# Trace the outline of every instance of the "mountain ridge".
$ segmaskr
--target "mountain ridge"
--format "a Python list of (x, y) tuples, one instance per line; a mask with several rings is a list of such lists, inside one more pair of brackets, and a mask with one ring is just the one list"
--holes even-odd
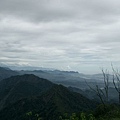
[(41, 95), (43, 91), (44, 92), (46, 91), (54, 85), (53, 83), (45, 79), (37, 77), (37, 76), (30, 74), (32, 75), (28, 75), (26, 74), (21, 76), (19, 75), (10, 77), (10, 78), (5, 79), (1, 81), (0, 82), (0, 107), (1, 109), (5, 106), (10, 103), (13, 103), (22, 98), (25, 97), (40, 95)]
[(24, 119), (28, 120), (26, 117), (26, 113), (30, 112), (30, 110), (33, 114), (32, 119), (34, 120), (34, 114), (38, 114), (45, 120), (54, 120), (58, 119), (59, 116), (65, 114), (63, 113), (67, 113), (70, 114), (74, 112), (78, 112), (87, 111), (87, 110), (95, 108), (96, 104), (96, 103), (92, 101), (77, 93), (71, 92), (65, 87), (61, 85), (54, 85), (53, 87), (48, 90), (40, 96), (28, 97), (30, 98), (24, 98), (18, 101), (13, 104), (9, 105), (0, 112), (0, 116), (1, 120), (7, 120), (11, 114), (13, 114), (12, 119), (17, 120), (24, 120)]
[(20, 74), (16, 71), (11, 70), (10, 68), (4, 67), (0, 67), (0, 81), (6, 78), (8, 78), (12, 76), (13, 76)]

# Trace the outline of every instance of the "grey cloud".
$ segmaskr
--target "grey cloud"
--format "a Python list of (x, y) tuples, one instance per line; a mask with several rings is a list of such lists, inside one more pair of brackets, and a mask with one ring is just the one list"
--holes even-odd
[(91, 72), (87, 70), (93, 68), (93, 72), (98, 72), (99, 66), (104, 66), (107, 68), (112, 61), (116, 64), (120, 63), (119, 51), (120, 41), (119, 43), (120, 34), (119, 36), (120, 26), (120, 0), (89, 0), (42, 0), (23, 0), (19, 1), (13, 0), (1, 0), (0, 3), (0, 56), (0, 62), (4, 62), (8, 64), (28, 65), (50, 67), (65, 69), (71, 68), (71, 69), (86, 72), (84, 71)]
[(113, 0), (109, 1), (108, 0), (104, 1), (104, 0), (99, 1), (93, 0), (90, 1), (86, 0), (73, 0), (75, 1), (69, 0), (63, 0), (59, 1), (53, 0), (31, 0), (23, 0), (19, 1), (13, 0), (1, 0), (0, 3), (0, 8), (1, 14), (8, 15), (12, 15), (17, 17), (24, 18), (28, 20), (39, 21), (37, 22), (44, 21), (48, 21), (53, 20), (51, 21), (62, 20), (70, 20), (75, 18), (83, 20), (87, 19), (91, 19), (93, 20), (97, 19), (97, 21), (101, 21), (103, 19), (104, 22), (106, 18), (109, 22), (109, 17), (113, 16), (118, 15), (120, 11), (119, 7), (120, 3), (119, 0), (115, 0), (113, 3)]
[(24, 17), (26, 19), (28, 18), (30, 20), (40, 21), (44, 21), (53, 20), (54, 18), (58, 19), (58, 18), (60, 19), (62, 15), (64, 19), (65, 16), (69, 16), (67, 12), (64, 11), (68, 9), (66, 8), (68, 7), (64, 6), (64, 2), (63, 4), (59, 3), (57, 5), (55, 0), (51, 1), (45, 0), (47, 1), (39, 0), (41, 1), (37, 0), (32, 1), (26, 0), (17, 1), (13, 0), (6, 0), (4, 1), (0, 1), (0, 9), (2, 13), (6, 15), (7, 14), (13, 15), (14, 17), (14, 15), (21, 18), (22, 17)]

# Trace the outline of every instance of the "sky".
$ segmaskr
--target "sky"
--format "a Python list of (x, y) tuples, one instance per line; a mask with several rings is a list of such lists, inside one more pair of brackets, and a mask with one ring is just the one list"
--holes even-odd
[(84, 73), (96, 73), (101, 72), (101, 68), (110, 69), (111, 67), (111, 63), (119, 69), (120, 65), (120, 0), (0, 0), (0, 64), (22, 66), (32, 66), (49, 68), (53, 68), (61, 70), (70, 70), (78, 71)]

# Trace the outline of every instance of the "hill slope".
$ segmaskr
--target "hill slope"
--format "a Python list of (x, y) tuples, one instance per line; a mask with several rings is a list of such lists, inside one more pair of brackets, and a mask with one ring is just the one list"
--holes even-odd
[[(64, 87), (61, 85), (55, 85), (45, 93), (41, 95), (42, 96), (28, 98), (22, 99), (11, 105), (9, 105), (0, 112), (0, 116), (1, 120), (9, 120), (9, 118), (12, 120), (29, 120), (31, 118), (33, 120), (35, 119), (35, 115), (36, 113), (45, 120), (57, 120), (59, 116), (66, 112), (69, 113), (75, 112), (86, 111), (86, 110), (94, 108), (96, 104), (90, 100), (77, 93), (71, 92), (65, 87)], [(26, 115), (26, 113), (30, 112), (31, 110), (32, 114), (30, 117), (30, 118)]]
[(15, 76), (13, 76), (9, 78), (5, 79), (1, 81), (0, 82), (0, 109), (1, 109), (11, 103), (13, 103), (23, 98), (28, 97), (37, 96), (41, 95), (41, 94), (49, 89), (53, 86), (53, 83), (45, 79), (43, 79), (31, 74), (32, 75), (28, 75), (27, 74), (20, 76), (21, 75)]

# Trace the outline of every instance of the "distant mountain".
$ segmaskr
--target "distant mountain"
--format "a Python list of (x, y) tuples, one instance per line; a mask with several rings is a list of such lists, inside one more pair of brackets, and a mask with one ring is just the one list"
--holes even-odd
[(26, 75), (21, 75), (13, 76), (9, 78), (5, 79), (1, 81), (0, 82), (0, 109), (1, 109), (8, 105), (9, 104), (13, 103), (23, 98), (35, 96), (39, 96), (40, 95), (44, 92), (51, 88), (54, 84), (51, 82), (45, 79), (40, 78), (34, 75), (30, 74), (29, 75), (25, 74)]
[(16, 66), (7, 66), (10, 68), (14, 70), (31, 70), (29, 71), (36, 70), (56, 70), (53, 68), (48, 68), (40, 67), (28, 66), (22, 66), (18, 65)]
[(85, 81), (86, 81), (90, 84), (92, 84), (90, 85), (96, 84), (96, 80), (98, 84), (102, 86), (103, 86), (103, 83), (100, 81), (95, 79), (91, 79), (87, 77), (84, 77), (86, 76), (77, 72), (71, 71), (67, 71), (53, 70), (55, 71), (47, 70), (38, 70), (30, 71), (26, 70), (28, 71), (21, 70), (23, 71), (19, 71), (19, 74), (23, 75), (24, 74), (33, 74), (42, 78), (48, 79), (53, 82), (57, 84), (61, 84), (67, 87), (69, 86), (76, 87), (81, 89), (85, 89), (89, 87), (87, 86)]
[(20, 74), (19, 73), (10, 69), (6, 67), (0, 67), (0, 80), (10, 77), (16, 75)]
[(79, 93), (84, 96), (88, 98), (89, 99), (97, 101), (101, 101), (100, 100), (96, 93), (90, 89), (81, 90), (81, 89), (69, 86), (68, 89), (71, 91)]
[[(33, 74), (41, 78), (48, 79), (53, 82), (57, 84), (61, 84), (67, 87), (70, 86), (82, 89), (88, 89), (88, 85), (87, 87), (85, 80), (86, 81), (90, 84), (89, 85), (94, 87), (97, 83), (100, 87), (103, 87), (104, 86), (103, 79), (104, 79), (102, 74), (87, 75), (85, 74), (79, 73), (75, 71), (64, 71), (56, 70), (44, 69), (40, 68), (42, 69), (38, 68), (40, 67), (36, 68), (33, 67), (29, 69), (35, 69), (33, 70), (27, 70), (15, 71), (11, 70), (8, 68), (1, 68), (5, 70), (1, 70), (0, 73), (0, 80), (6, 78), (11, 77), (9, 76), (19, 75), (17, 74), (21, 75), (28, 74)], [(110, 87), (113, 87), (113, 84), (111, 84), (112, 82), (110, 83)], [(110, 81), (112, 81), (111, 74), (110, 76)]]
[[(61, 85), (55, 85), (45, 93), (44, 92), (41, 96), (28, 98), (22, 99), (11, 105), (9, 105), (0, 112), (0, 119), (3, 120), (10, 120), (8, 119), (15, 120), (35, 120), (35, 115), (38, 114), (39, 114), (40, 117), (44, 119), (42, 120), (57, 120), (59, 116), (64, 114), (65, 113), (71, 113), (76, 112), (87, 111), (87, 110), (95, 108), (96, 104), (96, 103), (88, 99), (77, 93), (71, 92), (65, 87), (64, 87)], [(27, 116), (26, 112), (27, 113), (28, 113), (31, 112), (32, 114), (31, 116)]]
[[(96, 93), (97, 92), (92, 91), (94, 90), (89, 89), (81, 90), (81, 89), (69, 86), (68, 89), (71, 91), (79, 93), (84, 96), (91, 100), (93, 100), (101, 102), (100, 99)], [(119, 97), (118, 93), (114, 87), (109, 87), (109, 96), (108, 94), (109, 99), (109, 103), (119, 103), (119, 100), (118, 102), (119, 98), (117, 97)], [(105, 94), (105, 90), (103, 89), (102, 90)]]

